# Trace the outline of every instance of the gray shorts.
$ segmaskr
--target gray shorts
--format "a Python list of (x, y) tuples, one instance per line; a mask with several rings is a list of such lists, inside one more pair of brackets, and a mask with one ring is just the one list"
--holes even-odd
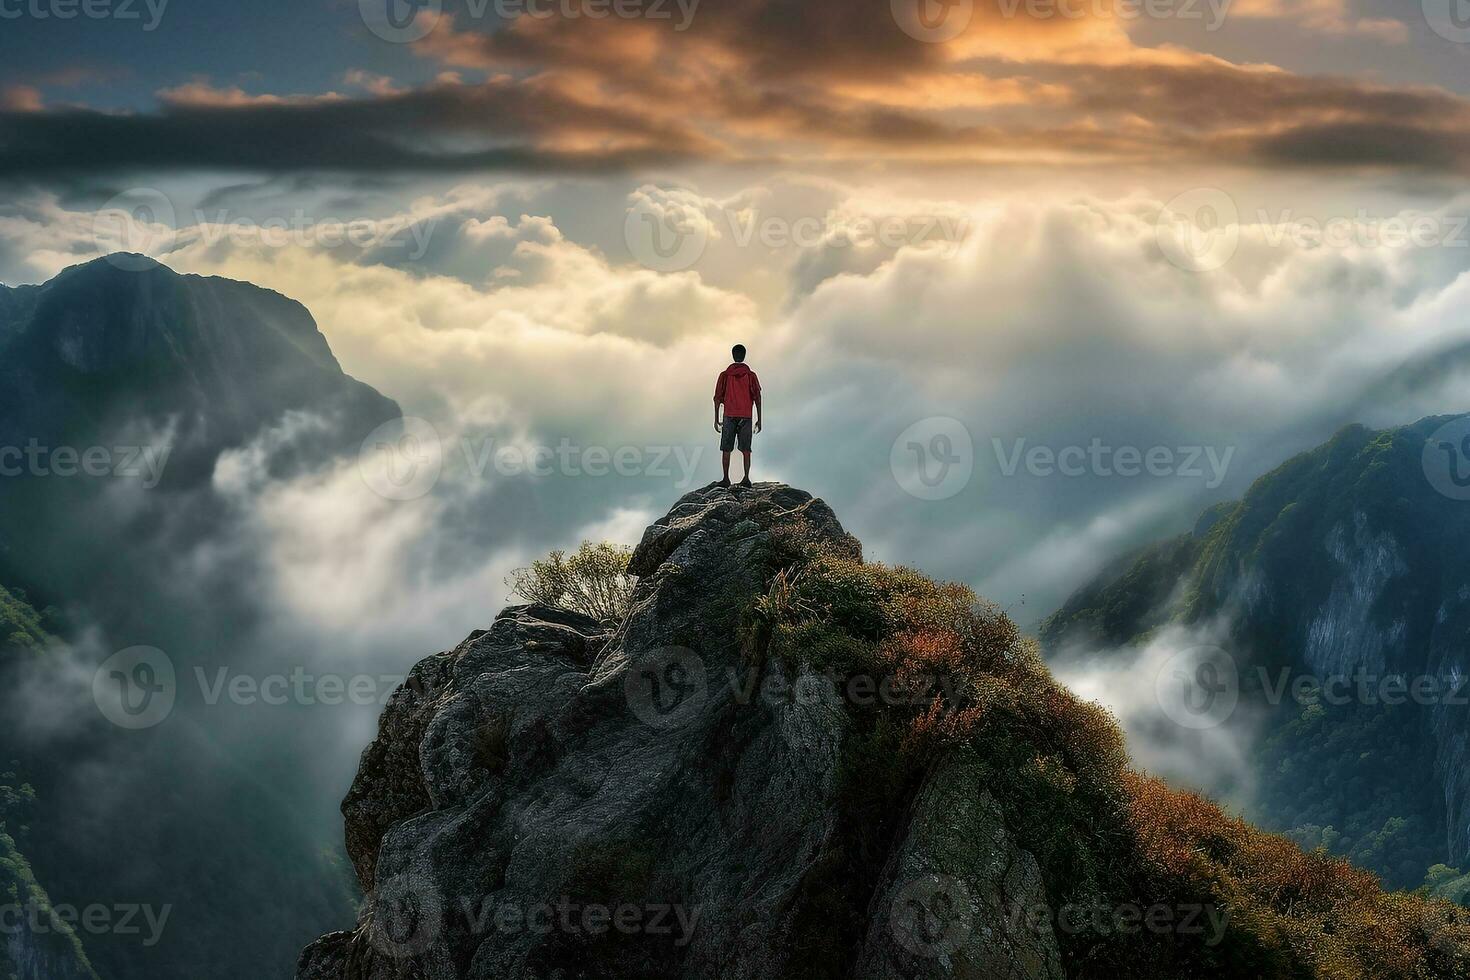
[(731, 452), (735, 447), (738, 439), (739, 450), (743, 453), (751, 452), (753, 427), (752, 418), (738, 418), (726, 416), (722, 425), (720, 448), (722, 452)]

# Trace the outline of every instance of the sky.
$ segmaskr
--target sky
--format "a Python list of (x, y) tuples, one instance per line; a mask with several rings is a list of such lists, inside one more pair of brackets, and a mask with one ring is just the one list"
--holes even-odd
[(279, 601), (308, 621), (423, 652), (452, 644), (505, 601), (504, 572), (549, 549), (599, 535), (630, 543), (682, 493), (719, 476), (710, 395), (732, 343), (745, 343), (767, 394), (755, 476), (788, 481), (827, 499), (874, 556), (973, 584), (1030, 628), (1109, 561), (1139, 544), (1188, 529), (1201, 511), (1349, 422), (1388, 425), (1465, 408), (1462, 366), (1470, 247), (1470, 11), (1443, 0), (1137, 0), (590, 0), (260, 0), (0, 0), (0, 282), (41, 283), (69, 265), (117, 250), (149, 253), (180, 271), (247, 279), (303, 302), (347, 371), (399, 401), (431, 446), (434, 478), (407, 494), (383, 483), (377, 456), (290, 486), (263, 482), (262, 446), (217, 473), (219, 492), (238, 494), (276, 570)]

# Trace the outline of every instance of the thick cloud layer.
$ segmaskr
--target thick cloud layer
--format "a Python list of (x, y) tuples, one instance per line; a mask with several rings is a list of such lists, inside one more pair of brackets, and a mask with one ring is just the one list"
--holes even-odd
[[(968, 581), (1037, 619), (1117, 551), (1187, 525), (1206, 504), (1238, 493), (1257, 475), (1351, 421), (1390, 423), (1461, 408), (1454, 391), (1463, 369), (1443, 353), (1469, 340), (1459, 315), (1470, 251), (1460, 205), (1332, 220), (1224, 198), (1238, 219), (1217, 243), (1151, 198), (949, 201), (897, 197), (835, 184), (773, 181), (718, 195), (627, 183), (598, 192), (616, 202), (605, 224), (561, 215), (571, 193), (556, 183), (461, 189), (373, 219), (372, 232), (354, 245), (310, 230), (271, 235), (237, 211), (180, 211), (182, 229), (155, 242), (177, 269), (250, 279), (302, 300), (317, 317), (345, 368), (436, 426), (446, 450), (443, 513), (406, 533), (382, 502), (331, 508), (335, 519), (362, 523), (330, 532), (368, 549), (375, 534), (431, 541), (434, 522), (472, 510), (515, 532), (518, 557), (620, 511), (653, 513), (694, 481), (715, 477), (708, 389), (732, 342), (746, 342), (771, 394), (757, 475), (787, 479), (827, 496), (876, 553)], [(41, 197), (0, 225), (31, 265), (62, 265), (94, 245), (94, 217)], [(686, 269), (651, 269), (630, 260), (640, 242), (609, 231), (650, 206), (664, 219), (702, 230), (702, 250)], [(968, 440), (965, 481), (916, 496), (910, 477), (937, 434)], [(350, 480), (320, 478), (314, 487), (254, 489), (241, 497), (264, 511), (310, 513), (313, 491), (335, 496)], [(634, 458), (623, 474), (587, 475), (587, 449)], [(551, 470), (507, 464), (510, 453), (557, 458)], [(314, 538), (283, 528), (301, 554)]]

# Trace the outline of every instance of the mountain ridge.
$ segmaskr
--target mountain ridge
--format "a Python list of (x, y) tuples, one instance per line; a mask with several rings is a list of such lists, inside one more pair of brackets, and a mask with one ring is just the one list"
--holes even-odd
[(241, 442), (288, 410), (315, 410), (347, 423), (358, 418), (371, 422), (361, 432), (400, 414), (397, 404), (345, 374), (308, 310), (298, 302), (248, 282), (178, 273), (157, 262), (138, 269), (108, 257), (68, 268), (15, 303), (1, 371), (0, 412), (11, 445), (17, 436), (47, 438), (106, 433), (57, 431), (54, 420), (88, 419), (92, 429), (119, 429), (143, 416), (154, 429), (165, 429), (169, 415), (178, 418), (181, 444), (197, 437), (216, 453), (222, 444)]

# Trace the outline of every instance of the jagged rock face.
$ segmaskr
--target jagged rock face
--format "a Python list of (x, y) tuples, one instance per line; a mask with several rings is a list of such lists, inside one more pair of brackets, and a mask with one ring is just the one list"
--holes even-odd
[(1056, 941), (1048, 921), (1021, 921), (1016, 910), (1044, 908), (1046, 896), (1036, 858), (1016, 844), (1002, 817), (999, 806), (984, 785), (978, 761), (971, 753), (955, 753), (932, 772), (914, 802), (906, 834), (892, 854), (873, 904), (874, 914), (854, 976), (890, 980), (918, 977), (982, 977), (988, 980), (1062, 980), (1064, 974)]
[(793, 540), (858, 552), (826, 504), (799, 491), (769, 483), (746, 492), (710, 488), (687, 495), (645, 534), (630, 567), (640, 577), (630, 615), (613, 636), (583, 617), (540, 607), (513, 607), (453, 651), (426, 660), (389, 704), (344, 809), (350, 855), (369, 896), (359, 930), (325, 937), (302, 954), (300, 979), (615, 977), (761, 978), (809, 976), (811, 922), (841, 904), (867, 917), (839, 972), (853, 977), (1060, 977), (1058, 949), (1050, 934), (995, 914), (1004, 902), (1044, 902), (1036, 861), (1016, 846), (965, 758), (946, 760), (920, 788), (885, 861), (874, 867), (866, 894), (832, 894), (832, 866), (843, 861), (842, 759), (850, 718), (836, 691), (779, 659), (752, 665), (742, 617), (766, 586)]
[[(1213, 509), (1193, 533), (1132, 555), (1074, 596), (1042, 629), (1043, 639), (1055, 650), (1082, 636), (1092, 645), (1128, 645), (1163, 622), (1228, 621), (1231, 653), (1239, 663), (1245, 697), (1261, 695), (1257, 672), (1324, 679), (1367, 677), (1374, 687), (1387, 676), (1431, 679), (1448, 687), (1470, 674), (1470, 565), (1463, 545), (1470, 533), (1470, 501), (1455, 498), (1436, 485), (1436, 450), (1452, 417), (1438, 417), (1379, 433), (1356, 425), (1259, 480), (1241, 502)], [(1394, 741), (1429, 749), (1410, 753), (1412, 769), (1397, 787), (1377, 787), (1378, 794), (1432, 786), (1433, 823), (1421, 832), (1444, 834), (1449, 841), (1439, 860), (1462, 867), (1470, 858), (1470, 719), (1465, 710), (1468, 685), (1458, 692), (1386, 711)], [(1269, 796), (1279, 784), (1282, 797), (1302, 793), (1299, 775), (1277, 765), (1258, 774)], [(1341, 826), (1353, 807), (1331, 809), (1304, 799), (1301, 810), (1315, 805), (1312, 822)], [(1355, 705), (1356, 723), (1387, 708), (1371, 703)], [(1289, 698), (1276, 713), (1284, 726), (1299, 716)], [(1416, 802), (1405, 799), (1394, 816), (1411, 817)], [(1394, 881), (1413, 888), (1418, 878)], [(1393, 868), (1374, 867), (1393, 878)]]

